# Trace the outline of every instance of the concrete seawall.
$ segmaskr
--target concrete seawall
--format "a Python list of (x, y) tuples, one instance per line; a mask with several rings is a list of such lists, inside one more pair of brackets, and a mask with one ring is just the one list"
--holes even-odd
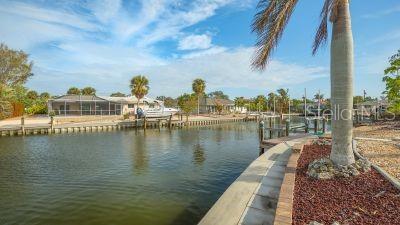
[(94, 132), (105, 131), (122, 130), (135, 128), (146, 129), (152, 129), (165, 127), (168, 128), (177, 128), (199, 126), (204, 126), (228, 123), (237, 122), (251, 121), (255, 119), (243, 118), (231, 118), (227, 119), (213, 119), (205, 120), (187, 121), (189, 122), (181, 121), (171, 121), (171, 125), (167, 120), (148, 121), (144, 122), (143, 120), (135, 121), (106, 122), (97, 122), (82, 124), (74, 124), (54, 125), (53, 128), (50, 124), (46, 125), (33, 126), (35, 125), (27, 126), (18, 126), (10, 128), (0, 128), (0, 136), (32, 135), (43, 134), (75, 133), (82, 132)]

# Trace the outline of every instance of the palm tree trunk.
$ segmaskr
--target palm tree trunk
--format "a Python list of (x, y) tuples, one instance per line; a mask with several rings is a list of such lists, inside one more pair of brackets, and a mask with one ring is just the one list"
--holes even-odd
[(197, 101), (198, 99), (197, 106), (197, 116), (199, 116), (199, 94), (197, 97), (198, 98)]
[(355, 162), (352, 146), (352, 131), (353, 123), (352, 119), (353, 97), (353, 40), (351, 28), (351, 21), (349, 9), (349, 4), (348, 0), (339, 0), (338, 13), (337, 18), (333, 22), (331, 46), (331, 95), (332, 101), (331, 108), (333, 112), (332, 125), (332, 148), (330, 156), (331, 160), (337, 165), (348, 165)]

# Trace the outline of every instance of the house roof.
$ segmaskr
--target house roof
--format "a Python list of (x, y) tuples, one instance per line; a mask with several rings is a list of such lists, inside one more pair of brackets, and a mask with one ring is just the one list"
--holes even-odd
[(57, 97), (49, 100), (49, 101), (56, 102), (66, 102), (64, 101), (71, 102), (88, 101), (107, 101), (109, 100), (93, 95), (64, 95)]
[[(137, 103), (137, 98), (134, 96), (129, 96), (125, 97), (102, 97), (110, 101), (122, 103), (135, 104)], [(146, 102), (149, 103), (161, 103), (162, 101), (157, 100), (147, 97), (143, 97), (145, 98), (140, 99), (140, 103)]]
[(377, 100), (373, 101), (368, 101), (356, 104), (358, 106), (372, 106), (387, 105), (385, 106), (389, 105), (389, 102), (387, 100)]
[[(111, 97), (105, 96), (85, 95), (64, 95), (57, 97), (49, 100), (49, 101), (54, 102), (84, 102), (82, 101), (91, 102), (96, 101), (109, 102), (122, 103), (129, 104), (133, 104), (137, 103), (137, 99), (135, 96), (121, 97)], [(155, 100), (151, 98), (145, 97), (140, 100), (140, 103), (146, 102), (149, 103), (157, 102), (158, 103), (163, 102), (161, 101)]]

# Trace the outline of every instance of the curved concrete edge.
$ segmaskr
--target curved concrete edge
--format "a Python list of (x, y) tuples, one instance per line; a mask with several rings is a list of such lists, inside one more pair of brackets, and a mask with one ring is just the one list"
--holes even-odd
[(355, 140), (353, 140), (352, 144), (354, 155), (355, 153), (356, 157), (363, 159), (365, 159), (371, 162), (372, 167), (375, 169), (384, 177), (393, 185), (398, 189), (400, 190), (400, 181), (388, 173), (377, 165), (373, 163), (365, 157), (360, 154), (357, 150), (357, 141)]
[[(269, 149), (263, 154), (253, 161), (241, 175), (234, 181), (206, 214), (199, 223), (199, 225), (226, 225), (249, 224), (272, 224), (274, 220), (275, 209), (271, 212), (271, 217), (266, 218), (265, 212), (258, 215), (250, 212), (255, 206), (256, 210), (260, 209), (255, 205), (259, 204), (264, 205), (265, 202), (260, 203), (258, 199), (266, 197), (259, 194), (260, 189), (266, 179), (273, 177), (280, 184), (277, 184), (277, 199), (278, 197), (282, 180), (284, 176), (284, 170), (280, 171), (281, 168), (285, 169), (289, 158), (292, 152), (292, 146), (300, 142), (304, 142), (304, 140), (308, 140), (310, 136), (283, 142)], [(267, 219), (271, 222), (265, 223), (255, 223), (255, 221), (260, 221)], [(279, 155), (283, 155), (285, 157), (280, 157)], [(280, 179), (276, 177), (280, 175)]]
[(268, 160), (273, 154), (284, 149), (290, 148), (285, 143), (281, 143), (271, 148), (252, 162), (247, 168), (228, 188), (202, 219), (199, 223), (199, 225), (237, 225), (240, 221), (242, 215), (245, 211), (248, 204), (266, 172), (273, 162)]

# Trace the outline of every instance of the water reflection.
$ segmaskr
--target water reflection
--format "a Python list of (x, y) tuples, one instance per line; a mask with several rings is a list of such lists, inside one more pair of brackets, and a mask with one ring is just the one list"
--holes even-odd
[(197, 130), (197, 134), (196, 136), (197, 142), (193, 147), (193, 162), (197, 165), (202, 165), (203, 163), (206, 159), (205, 152), (204, 153), (204, 148), (200, 142), (200, 130)]
[(193, 159), (194, 163), (197, 165), (202, 165), (203, 163), (206, 159), (205, 153), (204, 152), (204, 148), (200, 145), (202, 144), (196, 144), (195, 146), (194, 144)]
[(0, 224), (129, 224), (152, 225), (187, 225), (196, 224), (223, 192), (258, 155), (257, 123), (238, 123), (212, 126), (199, 128), (154, 130), (140, 131), (131, 130), (111, 132), (68, 134), (46, 136), (4, 137), (0, 138)]
[(145, 137), (148, 135), (146, 131), (144, 131), (140, 133), (137, 132), (135, 133), (137, 138), (135, 138), (135, 140), (131, 146), (133, 161), (134, 172), (137, 174), (141, 174), (145, 173), (148, 167), (148, 162), (149, 160), (147, 152), (147, 142), (145, 138), (138, 137), (138, 135), (144, 136)]

